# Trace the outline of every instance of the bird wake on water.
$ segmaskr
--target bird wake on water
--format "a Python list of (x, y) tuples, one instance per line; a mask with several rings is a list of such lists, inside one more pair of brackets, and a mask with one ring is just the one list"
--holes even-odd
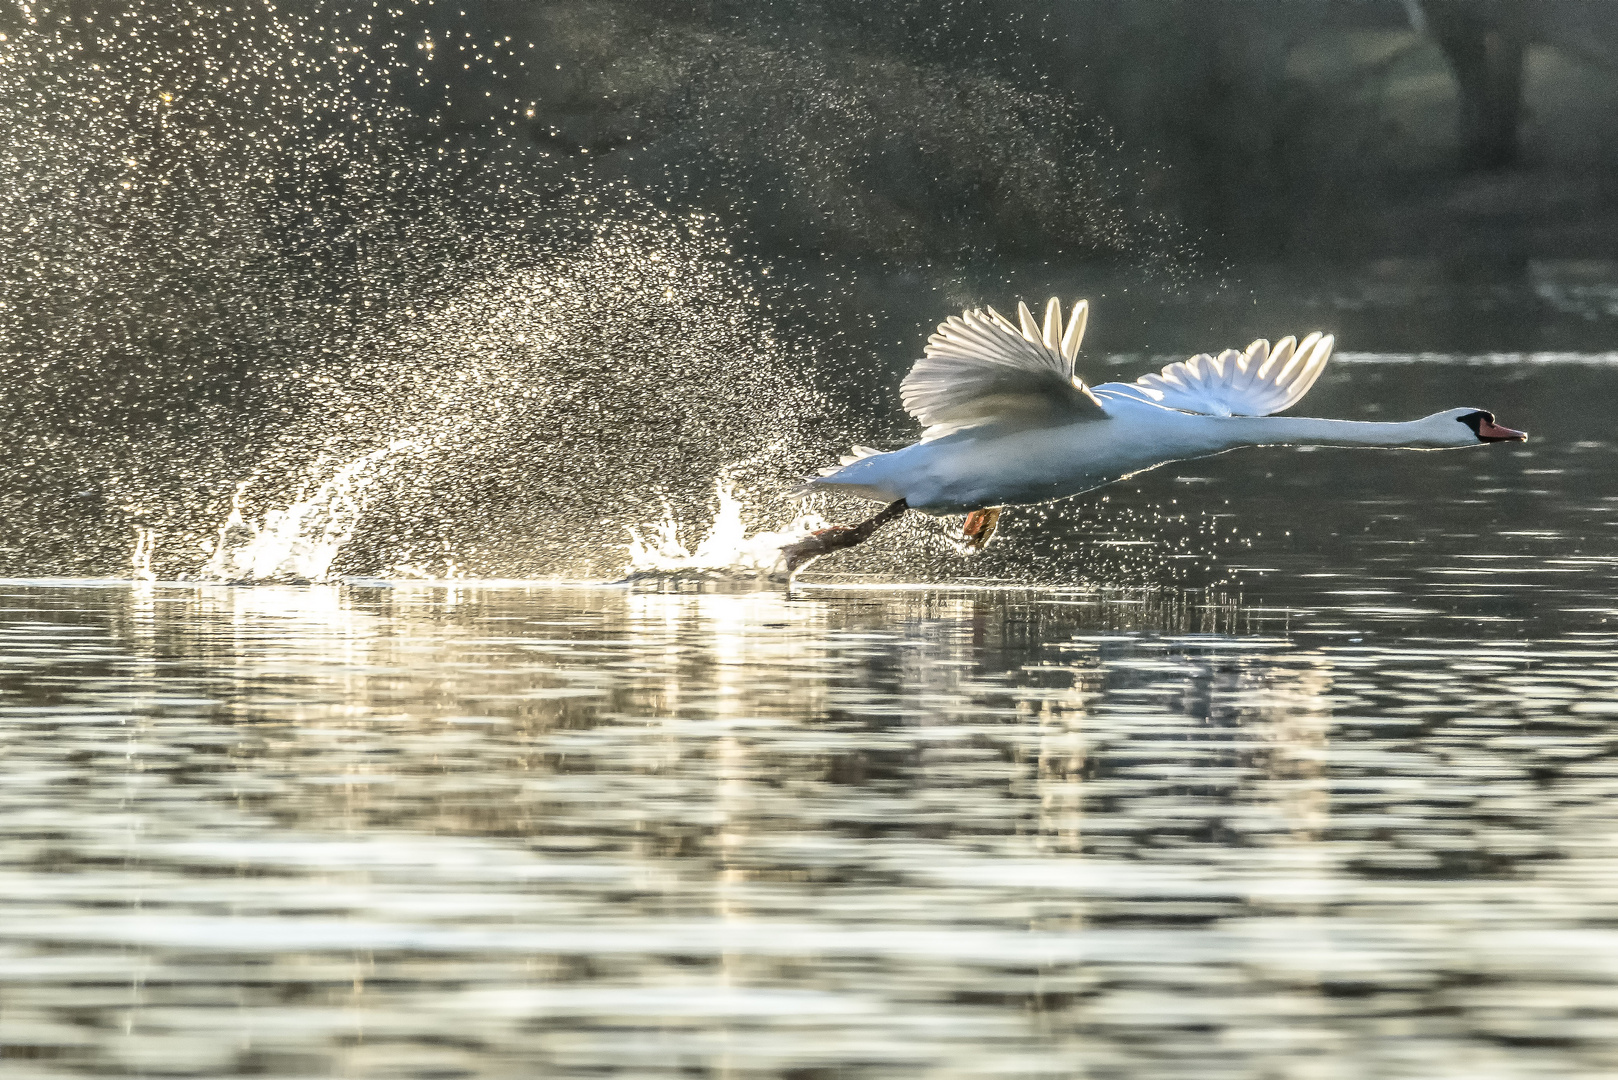
[(885, 453), (861, 446), (796, 490), (800, 494), (836, 492), (884, 504), (882, 512), (856, 525), (825, 528), (781, 549), (789, 576), (823, 555), (856, 545), (909, 510), (936, 516), (966, 513), (962, 544), (970, 551), (987, 545), (1006, 506), (1037, 504), (1080, 494), (1176, 461), (1208, 457), (1243, 447), (1285, 445), (1437, 450), (1527, 439), (1527, 433), (1500, 426), (1488, 410), (1458, 407), (1406, 422), (1371, 422), (1277, 416), (1301, 401), (1323, 372), (1335, 342), (1330, 334), (1254, 342), (1245, 350), (1198, 355), (1127, 383), (1085, 384), (1074, 371), (1088, 316), (1088, 301), (1076, 302), (1065, 320), (1058, 298), (1049, 300), (1042, 323), (1020, 302), (1016, 325), (989, 307), (943, 321), (901, 386), (904, 407), (925, 429), (911, 446)]

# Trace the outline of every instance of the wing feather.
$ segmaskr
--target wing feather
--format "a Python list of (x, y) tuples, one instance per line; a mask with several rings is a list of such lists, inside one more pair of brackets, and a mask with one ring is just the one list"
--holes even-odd
[(1019, 301), (1018, 312), (1022, 335), (1032, 343), (1038, 343), (1043, 344), (1043, 337), (1030, 311), (1025, 302)]
[(1066, 330), (1061, 339), (1061, 353), (1070, 362), (1075, 362), (1087, 324), (1088, 307), (1087, 302), (1081, 301), (1074, 307)]
[(923, 359), (918, 360), (900, 386), (905, 409), (927, 427), (926, 439), (986, 423), (1035, 427), (1101, 418), (1104, 414), (1086, 386), (1074, 374), (1074, 364), (1086, 319), (1087, 303), (1078, 302), (1065, 326), (1058, 299), (1047, 303), (1043, 325), (1037, 322), (1025, 303), (1019, 303), (1017, 325), (992, 309), (967, 311), (945, 320), (929, 339)]
[(1292, 337), (1283, 338), (1273, 349), (1265, 339), (1253, 342), (1243, 353), (1229, 348), (1216, 356), (1205, 353), (1166, 366), (1159, 372), (1146, 374), (1133, 383), (1107, 383), (1094, 388), (1101, 397), (1112, 395), (1132, 397), (1179, 411), (1219, 416), (1242, 415), (1251, 416), (1275, 414), (1298, 404), (1322, 373), (1334, 347), (1334, 337), (1314, 332), (1298, 342)]

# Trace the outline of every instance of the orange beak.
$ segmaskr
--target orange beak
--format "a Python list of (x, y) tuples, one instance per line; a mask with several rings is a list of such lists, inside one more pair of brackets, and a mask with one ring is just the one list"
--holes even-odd
[(1526, 441), (1528, 433), (1499, 425), (1488, 419), (1482, 419), (1479, 424), (1477, 430), (1478, 437), (1483, 441)]

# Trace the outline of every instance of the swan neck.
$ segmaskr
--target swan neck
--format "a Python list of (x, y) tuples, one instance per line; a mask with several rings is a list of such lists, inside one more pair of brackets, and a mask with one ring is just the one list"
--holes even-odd
[(1396, 448), (1430, 448), (1440, 445), (1429, 436), (1424, 437), (1423, 421), (1393, 422), (1372, 422), (1290, 417), (1267, 416), (1263, 417), (1231, 417), (1226, 421), (1237, 438), (1231, 445), (1303, 445)]

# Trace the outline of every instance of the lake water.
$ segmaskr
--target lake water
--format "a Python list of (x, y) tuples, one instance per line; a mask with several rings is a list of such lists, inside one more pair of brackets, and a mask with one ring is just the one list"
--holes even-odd
[(932, 1078), (1595, 1078), (1618, 1074), (1618, 497), (1618, 362), (1607, 356), (1345, 357), (1310, 398), (1311, 414), (1393, 418), (1476, 404), (1535, 434), (1531, 443), (1442, 454), (1260, 450), (1174, 467), (1045, 515), (1012, 511), (997, 544), (975, 562), (907, 558), (902, 529), (862, 562), (827, 560), (796, 594), (547, 584), (383, 583), (299, 587), (16, 580), (0, 584), (0, 1037), (7, 1080), (66, 1076)]

